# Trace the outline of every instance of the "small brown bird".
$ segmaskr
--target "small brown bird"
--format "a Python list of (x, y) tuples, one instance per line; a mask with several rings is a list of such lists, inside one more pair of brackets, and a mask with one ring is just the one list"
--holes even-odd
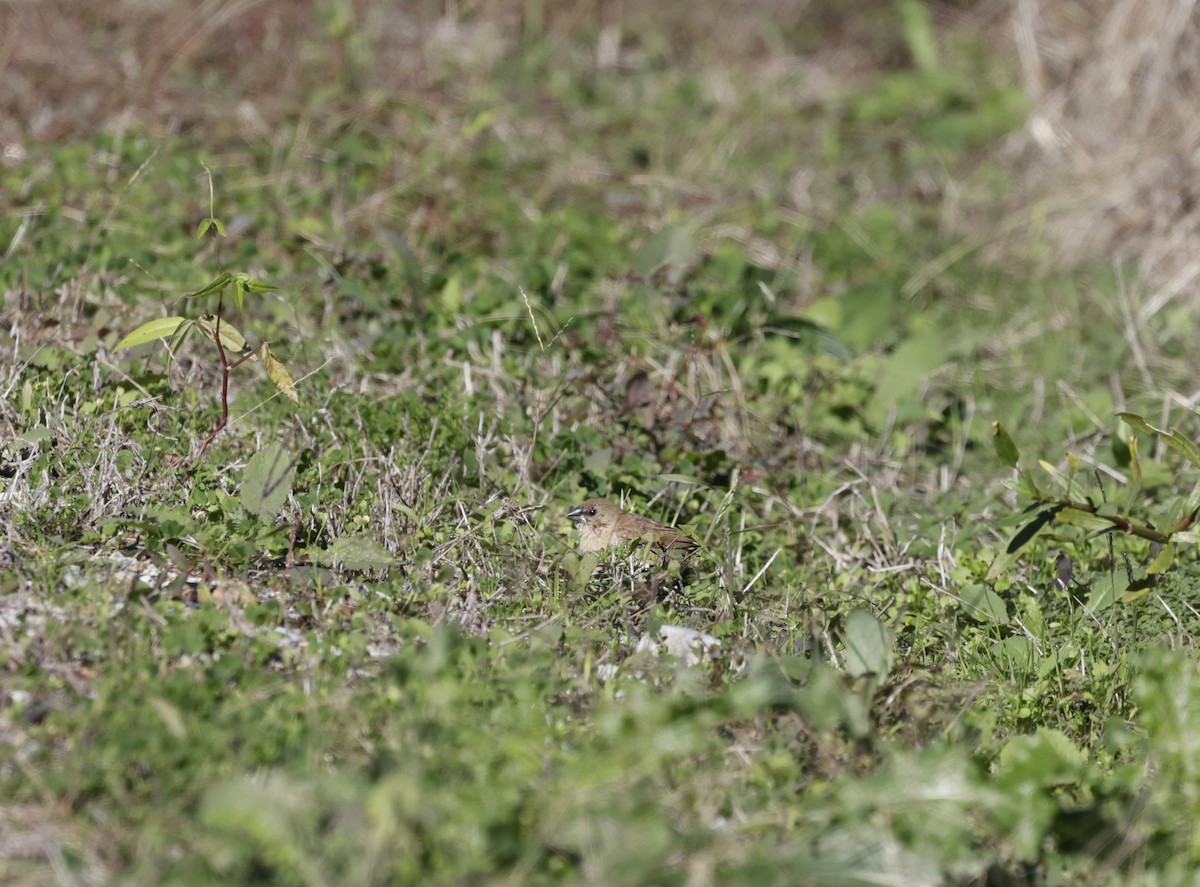
[(617, 505), (604, 498), (592, 498), (568, 512), (567, 517), (575, 522), (580, 536), (580, 549), (585, 552), (599, 551), (615, 545), (643, 541), (665, 556), (687, 556), (700, 547), (694, 539), (664, 524), (649, 518), (622, 511)]

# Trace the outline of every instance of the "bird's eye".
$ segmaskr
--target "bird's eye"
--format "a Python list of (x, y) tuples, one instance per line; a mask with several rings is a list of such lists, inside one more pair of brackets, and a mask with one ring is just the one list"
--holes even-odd
[(597, 512), (597, 509), (594, 507), (590, 507), (586, 513), (590, 516), (594, 516)]

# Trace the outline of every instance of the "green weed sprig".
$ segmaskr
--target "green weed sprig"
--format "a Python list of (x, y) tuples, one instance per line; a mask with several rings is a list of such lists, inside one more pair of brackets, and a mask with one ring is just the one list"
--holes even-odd
[[(246, 293), (260, 294), (276, 290), (275, 286), (242, 272), (223, 271), (203, 287), (182, 296), (186, 300), (216, 297), (215, 311), (194, 317), (174, 316), (152, 320), (131, 331), (115, 346), (117, 351), (170, 337), (172, 354), (193, 332), (197, 330), (214, 343), (222, 375), (221, 396), (221, 419), (201, 445), (197, 457), (201, 457), (215, 437), (229, 424), (229, 378), (232, 370), (250, 360), (259, 360), (269, 380), (290, 400), (298, 403), (298, 395), (291, 374), (265, 341), (251, 349), (242, 333), (228, 321), (225, 315), (225, 299), (227, 291), (231, 291), (237, 310), (244, 314)], [(200, 239), (211, 233), (215, 244), (220, 268), (220, 239), (227, 236), (223, 223), (216, 217), (212, 178), (209, 172), (210, 214), (199, 223), (196, 237)]]
[[(993, 564), (988, 578), (996, 578), (1046, 528), (1053, 525), (1071, 525), (1089, 532), (1089, 538), (1119, 533), (1143, 540), (1153, 546), (1145, 577), (1131, 582), (1123, 598), (1128, 601), (1141, 596), (1173, 565), (1178, 545), (1200, 545), (1200, 534), (1193, 528), (1200, 513), (1200, 482), (1196, 483), (1188, 495), (1177, 499), (1164, 514), (1154, 519), (1134, 515), (1135, 497), (1141, 487), (1143, 472), (1136, 434), (1113, 448), (1129, 479), (1111, 500), (1102, 486), (1089, 493), (1079, 478), (1080, 460), (1068, 455), (1069, 473), (1065, 473), (1042, 459), (1038, 462), (1049, 483), (1036, 477), (1028, 468), (1020, 467), (1020, 454), (1016, 444), (1000, 422), (993, 423), (993, 441), (997, 455), (1005, 465), (1017, 471), (1017, 490), (1029, 503), (1020, 514), (1029, 516), (1010, 540), (1006, 550)], [(1176, 429), (1167, 430), (1153, 426), (1138, 414), (1123, 412), (1116, 416), (1133, 430), (1156, 438), (1200, 469), (1200, 447)]]

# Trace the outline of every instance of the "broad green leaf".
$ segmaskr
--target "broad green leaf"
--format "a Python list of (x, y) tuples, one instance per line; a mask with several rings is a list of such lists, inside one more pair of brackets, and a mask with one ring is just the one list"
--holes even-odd
[(276, 357), (265, 342), (260, 350), (264, 366), (269, 379), (282, 393), (295, 403), (298, 403), (298, 393), (292, 377), (283, 363)]
[(1109, 531), (1113, 529), (1113, 521), (1097, 515), (1074, 509), (1065, 509), (1058, 514), (1056, 519), (1058, 523), (1079, 527), (1090, 533), (1101, 531)]
[(172, 336), (181, 325), (187, 322), (187, 318), (181, 317), (168, 317), (154, 320), (142, 325), (125, 336), (117, 345), (114, 350), (118, 351), (150, 342), (155, 340)]
[(214, 294), (227, 285), (233, 276), (228, 272), (224, 272), (202, 288), (193, 292), (185, 294), (183, 298), (197, 298)]
[(993, 421), (993, 441), (996, 453), (1003, 465), (1012, 468), (1016, 468), (1019, 461), (1019, 450), (1001, 422)]
[(1109, 574), (1101, 581), (1096, 584), (1086, 604), (1087, 610), (1093, 613), (1100, 613), (1107, 610), (1117, 602), (1121, 600), (1129, 587), (1129, 579), (1124, 570), (1118, 570)]
[(819, 731), (836, 729), (843, 726), (854, 738), (862, 738), (870, 734), (869, 704), (862, 694), (851, 693), (845, 684), (843, 676), (833, 669), (824, 665), (818, 665), (811, 669), (807, 684), (796, 693), (795, 704), (807, 723)]
[(1039, 460), (1038, 464), (1064, 491), (1069, 489), (1070, 485), (1070, 481), (1068, 477), (1060, 472), (1056, 467), (1044, 460)]
[(634, 266), (640, 274), (648, 276), (660, 269), (665, 269), (669, 281), (676, 285), (682, 281), (686, 273), (698, 260), (700, 256), (699, 249), (696, 243), (695, 228), (693, 224), (678, 224), (665, 227), (648, 238), (639, 249), (634, 257)]
[[(1131, 446), (1127, 444), (1121, 435), (1118, 433), (1113, 435), (1111, 441), (1111, 445), (1114, 461), (1119, 468), (1125, 468), (1131, 465), (1132, 458)], [(1136, 438), (1132, 438), (1135, 444)]]
[(167, 347), (172, 354), (178, 354), (189, 336), (196, 330), (196, 323), (189, 319), (180, 325), (171, 337)]
[(1129, 496), (1131, 497), (1141, 488), (1143, 481), (1143, 471), (1138, 448), (1138, 439), (1136, 435), (1131, 435), (1126, 451), (1129, 458), (1128, 464), (1130, 473)]
[(917, 413), (921, 408), (919, 393), (934, 372), (945, 364), (951, 353), (952, 344), (941, 330), (930, 329), (906, 339), (893, 351), (880, 360), (880, 375), (876, 389), (866, 407), (867, 419), (877, 426), (882, 426), (893, 411)]
[[(222, 347), (228, 352), (240, 355), (246, 348), (246, 340), (236, 328), (222, 317), (220, 324), (220, 335)], [(212, 314), (206, 314), (197, 319), (196, 325), (206, 336), (215, 342), (216, 338), (217, 316)]]
[(1038, 656), (1036, 647), (1026, 636), (1017, 635), (1004, 638), (994, 644), (992, 650), (995, 656), (1020, 674), (1027, 674), (1035, 671)]
[(1007, 548), (1007, 553), (1014, 554), (1031, 541), (1045, 525), (1055, 519), (1065, 506), (1058, 505), (1043, 510), (1032, 520), (1014, 535)]
[(440, 299), (442, 307), (447, 314), (455, 314), (462, 308), (462, 293), (460, 280), (457, 275), (451, 275), (446, 282), (441, 290)]
[(930, 72), (937, 70), (938, 66), (937, 49), (937, 37), (933, 24), (933, 16), (928, 6), (921, 0), (898, 0), (897, 9), (903, 35), (916, 68), (921, 71)]
[(844, 632), (847, 672), (856, 677), (875, 675), (882, 680), (886, 678), (890, 668), (892, 653), (892, 641), (889, 629), (879, 619), (866, 609), (858, 608), (851, 612), (847, 618)]
[(1042, 493), (1031, 472), (1027, 470), (1018, 469), (1018, 475), (1021, 491), (1027, 498), (1038, 499), (1042, 498)]
[(396, 562), (396, 558), (380, 543), (365, 535), (337, 537), (323, 553), (329, 565), (351, 570), (378, 570), (385, 569)]
[(271, 442), (254, 454), (247, 465), (243, 478), (241, 500), (245, 510), (266, 523), (273, 520), (291, 492), (296, 470), (296, 459), (277, 442)]
[(1167, 542), (1161, 549), (1157, 555), (1147, 567), (1147, 574), (1154, 575), (1164, 573), (1170, 568), (1174, 560), (1176, 549), (1174, 542)]
[(212, 223), (212, 219), (206, 218), (199, 223), (196, 235), (197, 239), (201, 239), (209, 229)]
[(1170, 447), (1178, 452), (1194, 465), (1200, 468), (1200, 450), (1194, 442), (1177, 430), (1171, 430), (1161, 429), (1151, 425), (1140, 415), (1126, 412), (1116, 414), (1119, 418), (1132, 428), (1157, 437)]
[(245, 288), (244, 275), (239, 274), (232, 279), (232, 290), (235, 305), (239, 311), (244, 311), (244, 296)]
[(1039, 728), (1034, 736), (1018, 736), (1010, 740), (1000, 752), (996, 777), (1003, 785), (1014, 788), (1021, 784), (1032, 784), (1040, 788), (1049, 789), (1076, 781), (1086, 765), (1085, 756), (1066, 734), (1049, 728)]
[(984, 585), (972, 585), (963, 589), (960, 596), (970, 606), (966, 612), (974, 619), (985, 622), (991, 621), (1001, 625), (1009, 623), (1009, 616), (1006, 603), (995, 591)]
[(1157, 579), (1153, 575), (1148, 575), (1144, 578), (1136, 581), (1128, 586), (1122, 594), (1120, 598), (1122, 603), (1131, 603), (1135, 602), (1148, 594), (1153, 590), (1157, 583)]

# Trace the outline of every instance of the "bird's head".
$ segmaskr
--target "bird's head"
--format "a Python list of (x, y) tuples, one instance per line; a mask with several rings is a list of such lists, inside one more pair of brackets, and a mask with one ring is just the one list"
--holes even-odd
[(573, 521), (580, 527), (597, 518), (604, 519), (619, 511), (618, 507), (604, 498), (595, 498), (588, 500), (577, 506), (567, 513), (567, 517)]

